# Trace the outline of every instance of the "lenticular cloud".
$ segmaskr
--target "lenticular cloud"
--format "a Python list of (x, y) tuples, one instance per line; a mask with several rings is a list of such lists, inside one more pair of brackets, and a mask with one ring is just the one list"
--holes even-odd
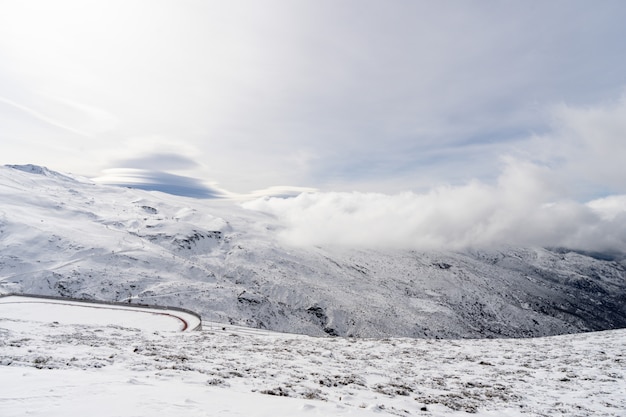
[(552, 183), (550, 173), (547, 169), (526, 162), (510, 161), (495, 185), (475, 181), (462, 186), (437, 188), (422, 194), (409, 192), (393, 195), (370, 193), (306, 193), (293, 198), (265, 198), (245, 203), (244, 207), (273, 214), (284, 226), (281, 236), (286, 242), (296, 245), (334, 245), (356, 247), (384, 247), (428, 250), (435, 249), (460, 249), (509, 245), (525, 245), (559, 247), (589, 251), (611, 251), (626, 253), (626, 196), (615, 196), (586, 203), (577, 202), (560, 195), (559, 184)]

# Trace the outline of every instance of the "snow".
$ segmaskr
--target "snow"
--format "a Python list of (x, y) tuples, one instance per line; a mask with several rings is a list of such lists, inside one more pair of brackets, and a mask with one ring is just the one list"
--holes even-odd
[[(539, 248), (505, 248), (459, 252), (365, 249), (330, 247), (300, 248), (285, 246), (278, 236), (284, 224), (273, 216), (244, 209), (227, 201), (195, 200), (158, 193), (104, 186), (34, 166), (0, 169), (0, 294), (17, 292), (132, 303), (114, 308), (70, 302), (0, 296), (0, 416), (251, 416), (465, 416), (623, 416), (626, 404), (626, 330), (576, 333), (625, 326), (626, 260), (597, 259), (577, 252)], [(182, 333), (178, 320), (131, 306), (136, 302), (189, 308), (203, 315), (203, 331)], [(337, 334), (345, 337), (311, 337)]]
[(75, 325), (0, 317), (0, 413), (3, 417), (28, 415), (35, 416), (275, 416), (462, 416), (468, 413), (479, 416), (621, 416), (626, 407), (626, 330), (620, 330), (530, 339), (454, 340), (320, 338), (271, 332), (234, 326), (212, 325), (199, 332), (144, 331), (113, 325)]
[(98, 304), (68, 300), (48, 299), (19, 296), (0, 297), (0, 317), (8, 319), (21, 319), (46, 323), (53, 322), (68, 324), (115, 325), (135, 328), (145, 330), (185, 331), (194, 329), (200, 325), (200, 320), (196, 316), (182, 311), (167, 309), (152, 309), (136, 307), (105, 304)]
[(222, 389), (207, 387), (204, 381), (174, 381), (170, 378), (140, 379), (129, 378), (122, 372), (67, 370), (52, 372), (24, 372), (24, 370), (9, 368), (5, 376), (24, 383), (28, 388), (18, 385), (12, 385), (4, 394), (9, 400), (2, 405), (3, 416), (22, 416), (25, 412), (33, 416), (117, 416), (207, 416), (211, 415), (232, 416), (325, 415), (372, 415), (365, 412), (356, 413), (348, 409), (343, 413), (339, 407), (322, 403), (315, 405), (297, 400), (263, 396), (253, 393), (234, 392)]

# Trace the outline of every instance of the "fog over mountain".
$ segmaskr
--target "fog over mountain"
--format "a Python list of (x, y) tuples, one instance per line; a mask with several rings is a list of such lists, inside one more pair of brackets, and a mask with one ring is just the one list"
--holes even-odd
[(626, 252), (626, 195), (615, 195), (583, 203), (561, 198), (550, 186), (549, 172), (531, 164), (510, 161), (494, 186), (475, 181), (463, 186), (442, 186), (421, 194), (408, 192), (392, 195), (376, 193), (316, 193), (302, 194), (293, 199), (267, 198), (245, 203), (244, 207), (273, 214), (287, 226), (279, 234), (286, 242), (304, 245), (343, 245), (353, 247), (388, 247), (400, 249), (443, 250), (461, 250), (469, 248), (497, 248), (503, 245), (559, 247), (589, 251)]

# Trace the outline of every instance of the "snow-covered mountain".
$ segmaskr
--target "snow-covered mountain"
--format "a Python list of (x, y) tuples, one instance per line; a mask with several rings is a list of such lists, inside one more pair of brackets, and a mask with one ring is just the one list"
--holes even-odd
[(353, 249), (342, 247), (291, 247), (282, 242), (278, 234), (283, 226), (278, 218), (242, 207), (232, 201), (185, 198), (161, 193), (100, 185), (86, 179), (54, 172), (40, 166), (0, 166), (0, 293), (30, 293), (149, 304), (180, 306), (197, 311), (207, 320), (311, 335), (441, 337), (539, 336), (626, 327), (626, 260), (614, 257), (584, 254), (561, 249), (507, 247), (499, 250), (481, 250), (424, 252), (384, 249)]

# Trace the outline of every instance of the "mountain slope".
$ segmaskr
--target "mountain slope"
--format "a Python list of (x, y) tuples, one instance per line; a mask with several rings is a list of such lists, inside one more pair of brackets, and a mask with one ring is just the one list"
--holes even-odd
[(75, 325), (0, 318), (0, 412), (1, 416), (173, 416), (353, 416), (492, 416), (619, 416), (626, 407), (626, 368), (624, 364), (626, 330), (620, 330), (532, 339), (452, 340), (316, 338), (206, 323), (202, 331), (189, 333), (143, 331), (117, 326)]
[(200, 200), (132, 189), (109, 187), (34, 166), (0, 167), (0, 292), (32, 293), (179, 306), (197, 311), (207, 320), (316, 335), (440, 337), (464, 337), (537, 336), (626, 327), (626, 270), (624, 261), (600, 259), (571, 251), (536, 248), (507, 248), (458, 252), (418, 252), (409, 250), (357, 249), (334, 247), (287, 247), (277, 236), (282, 227), (280, 219), (221, 200)]

